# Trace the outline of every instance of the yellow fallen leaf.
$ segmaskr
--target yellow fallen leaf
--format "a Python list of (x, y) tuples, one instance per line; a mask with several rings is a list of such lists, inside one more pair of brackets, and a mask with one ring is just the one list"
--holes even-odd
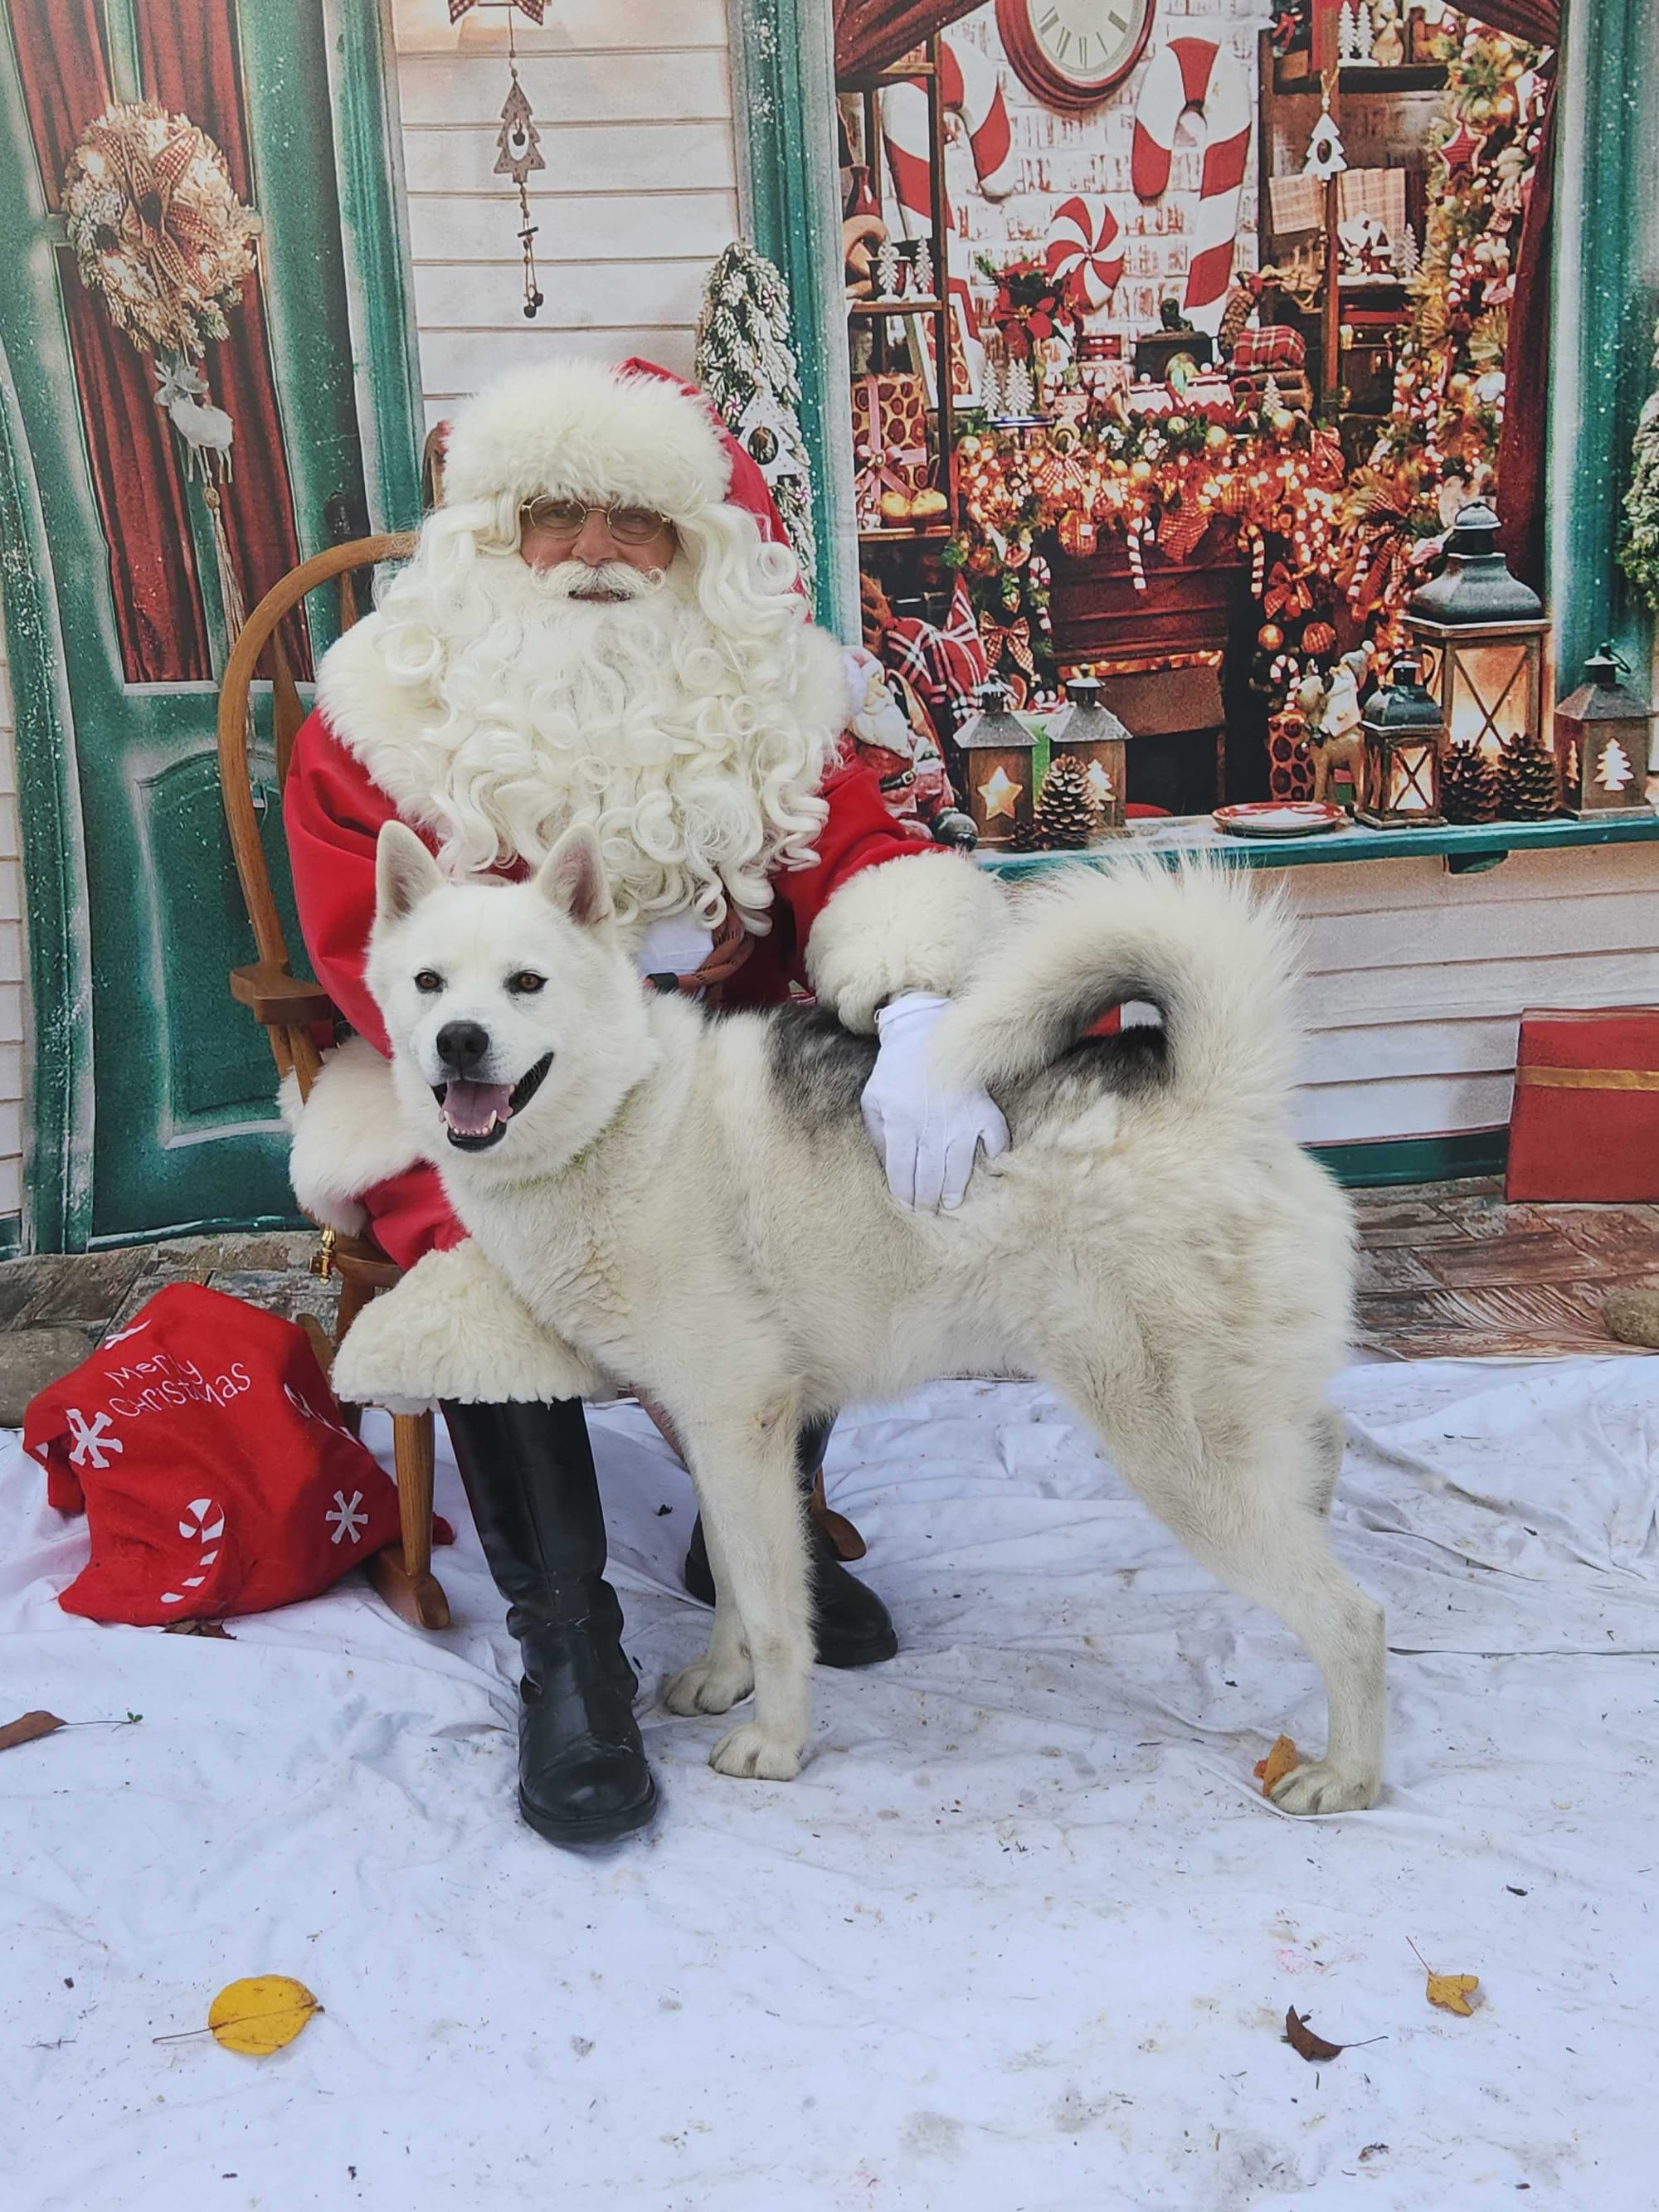
[(258, 1976), (233, 1982), (219, 1992), (210, 2008), (209, 2028), (221, 2045), (240, 2054), (259, 2057), (269, 2056), (292, 2042), (321, 2007), (315, 1996), (299, 1981), (283, 1976)]
[(1425, 1995), (1431, 2004), (1462, 2016), (1471, 2016), (1474, 2008), (1468, 1999), (1479, 1987), (1479, 1978), (1470, 1974), (1448, 1975), (1428, 1972)]
[(1279, 1782), (1302, 1763), (1302, 1756), (1293, 1741), (1282, 1733), (1275, 1741), (1265, 1758), (1255, 1763), (1254, 1772), (1261, 1783), (1262, 1794), (1269, 1798)]

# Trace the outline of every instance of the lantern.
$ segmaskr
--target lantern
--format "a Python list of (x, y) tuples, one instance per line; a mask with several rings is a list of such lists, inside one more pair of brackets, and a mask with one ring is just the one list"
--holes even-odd
[(1641, 697), (1618, 681), (1621, 663), (1610, 645), (1604, 643), (1585, 665), (1585, 684), (1554, 708), (1553, 737), (1563, 807), (1572, 815), (1620, 811), (1648, 811), (1644, 795), (1652, 715)]
[(981, 842), (988, 847), (1005, 846), (1030, 830), (1032, 819), (1034, 735), (1012, 711), (1012, 691), (994, 677), (975, 690), (977, 709), (957, 731), (954, 741), (962, 756), (962, 776), (969, 808)]
[(1101, 702), (1099, 684), (1091, 673), (1084, 672), (1066, 682), (1066, 703), (1049, 726), (1051, 762), (1068, 757), (1079, 764), (1100, 806), (1103, 831), (1108, 834), (1122, 834), (1125, 829), (1126, 746), (1132, 734), (1120, 719)]
[(1424, 683), (1437, 700), (1452, 744), (1478, 744), (1492, 758), (1519, 736), (1541, 741), (1542, 657), (1546, 623), (1537, 593), (1512, 576), (1496, 544), (1499, 519), (1486, 503), (1474, 501), (1460, 508), (1448, 543), (1445, 571), (1414, 593), (1406, 610), (1405, 626), (1410, 642), (1420, 657)]
[(1374, 827), (1422, 826), (1441, 823), (1440, 752), (1445, 732), (1441, 712), (1431, 694), (1420, 684), (1419, 664), (1407, 653), (1394, 661), (1387, 686), (1374, 693), (1361, 725), (1364, 741), (1364, 792), (1356, 818)]

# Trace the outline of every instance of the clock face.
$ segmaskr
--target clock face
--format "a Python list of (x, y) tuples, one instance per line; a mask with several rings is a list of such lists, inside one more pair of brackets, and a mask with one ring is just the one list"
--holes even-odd
[(1093, 107), (1127, 74), (1146, 46), (1156, 0), (997, 0), (997, 21), (1005, 51), (1021, 80), (1045, 103), (1073, 112)]

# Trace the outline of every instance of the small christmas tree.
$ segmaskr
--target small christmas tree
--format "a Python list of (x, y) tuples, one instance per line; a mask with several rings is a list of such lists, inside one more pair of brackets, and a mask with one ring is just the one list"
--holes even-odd
[(1078, 849), (1087, 846), (1101, 832), (1102, 810), (1082, 763), (1063, 755), (1051, 762), (1034, 811), (1033, 841), (1039, 848)]
[(1006, 416), (1021, 420), (1032, 416), (1035, 402), (1035, 391), (1030, 369), (1023, 361), (1016, 360), (1007, 367), (1003, 394), (1003, 408)]
[(734, 240), (716, 259), (707, 281), (696, 337), (696, 376), (720, 416), (762, 469), (810, 591), (817, 560), (811, 503), (811, 469), (799, 419), (801, 393), (797, 358), (792, 342), (790, 303), (782, 276), (773, 264), (744, 243)]
[[(1651, 608), (1659, 609), (1659, 390), (1657, 386), (1649, 396), (1642, 409), (1633, 443), (1632, 478), (1626, 492), (1619, 556), (1628, 577), (1643, 600)], [(1654, 370), (1659, 378), (1659, 331), (1655, 331)]]
[(1442, 810), (1448, 822), (1459, 824), (1485, 823), (1497, 818), (1499, 800), (1498, 766), (1478, 744), (1452, 744), (1444, 757), (1442, 769)]
[(1595, 781), (1601, 788), (1610, 793), (1618, 793), (1632, 782), (1634, 774), (1628, 754), (1616, 738), (1610, 738), (1603, 750), (1595, 772)]
[(1502, 748), (1498, 769), (1498, 813), (1504, 819), (1533, 820), (1547, 818), (1556, 811), (1558, 805), (1558, 773), (1554, 757), (1530, 735), (1522, 732)]

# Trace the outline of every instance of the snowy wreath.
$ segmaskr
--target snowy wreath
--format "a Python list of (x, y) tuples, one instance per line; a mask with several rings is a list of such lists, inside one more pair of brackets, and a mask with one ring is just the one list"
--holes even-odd
[(228, 335), (227, 310), (235, 305), (254, 267), (252, 216), (238, 199), (223, 154), (196, 125), (153, 102), (113, 104), (86, 128), (67, 164), (62, 203), (68, 237), (83, 283), (103, 301), (117, 327), (140, 349), (179, 356), (201, 355), (206, 343)]

